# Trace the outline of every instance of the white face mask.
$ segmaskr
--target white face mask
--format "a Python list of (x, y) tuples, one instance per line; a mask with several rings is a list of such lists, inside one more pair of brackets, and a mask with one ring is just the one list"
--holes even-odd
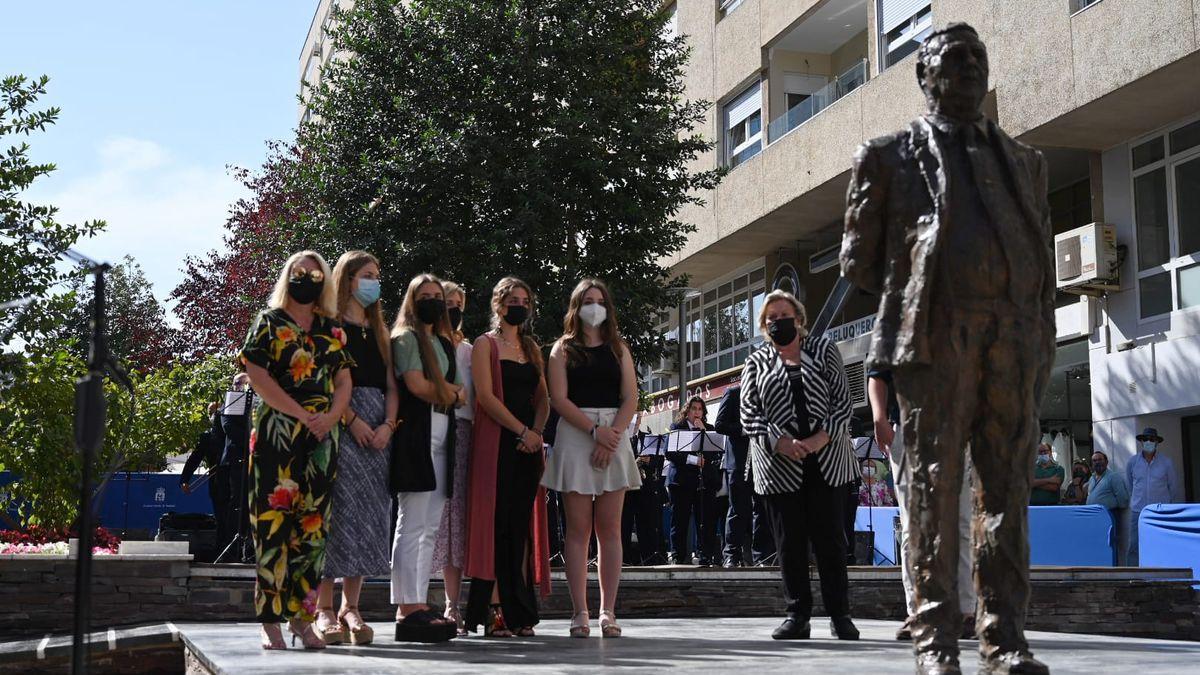
[(597, 303), (585, 305), (580, 308), (579, 313), (581, 320), (586, 324), (594, 328), (599, 326), (606, 320), (607, 316), (606, 308), (603, 304)]

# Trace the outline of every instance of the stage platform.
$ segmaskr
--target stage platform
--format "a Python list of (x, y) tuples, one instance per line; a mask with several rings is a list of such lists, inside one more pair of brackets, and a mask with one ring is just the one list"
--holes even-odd
[[(380, 641), (367, 647), (336, 646), (321, 652), (306, 652), (298, 648), (279, 653), (260, 650), (256, 624), (166, 624), (95, 634), (95, 664), (108, 664), (102, 671), (169, 672), (209, 673), (227, 675), (282, 673), (293, 675), (346, 672), (367, 673), (439, 673), (519, 672), (524, 673), (623, 671), (755, 672), (908, 674), (913, 670), (910, 646), (892, 639), (898, 622), (859, 619), (862, 641), (842, 643), (829, 636), (827, 619), (814, 619), (812, 640), (781, 642), (770, 639), (777, 618), (624, 619), (625, 638), (602, 639), (593, 619), (593, 638), (569, 639), (566, 620), (543, 621), (535, 638), (488, 639), (471, 636), (440, 645), (397, 644), (389, 638), (389, 624), (377, 624)], [(1140, 675), (1176, 674), (1193, 669), (1200, 660), (1200, 643), (1040, 632), (1028, 632), (1033, 651), (1056, 675), (1136, 672)], [(0, 645), (0, 672), (54, 672), (69, 654), (69, 637)], [(975, 671), (977, 642), (964, 640), (962, 662), (967, 673)], [(137, 663), (157, 666), (148, 670), (136, 670)], [(39, 645), (43, 659), (35, 659)]]

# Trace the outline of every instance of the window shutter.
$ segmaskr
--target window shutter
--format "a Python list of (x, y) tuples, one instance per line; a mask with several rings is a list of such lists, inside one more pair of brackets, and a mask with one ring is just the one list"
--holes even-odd
[(885, 34), (909, 20), (919, 12), (931, 4), (931, 0), (880, 0), (879, 9), (880, 9), (878, 22), (881, 33)]
[(726, 105), (726, 129), (733, 128), (761, 109), (761, 83), (755, 83), (750, 88)]

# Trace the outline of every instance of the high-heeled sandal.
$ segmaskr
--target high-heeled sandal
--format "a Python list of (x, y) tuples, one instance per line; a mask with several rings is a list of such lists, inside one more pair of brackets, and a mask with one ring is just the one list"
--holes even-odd
[(601, 609), (600, 614), (600, 626), (603, 638), (617, 638), (622, 636), (622, 628), (616, 621), (614, 609)]
[(286, 650), (287, 646), (283, 638), (282, 632), (278, 623), (273, 623), (269, 624), (262, 624), (261, 629), (262, 649), (267, 650)]
[(573, 615), (569, 633), (572, 638), (588, 638), (590, 635), (590, 627), (589, 625), (590, 619), (588, 611), (585, 609)]
[(373, 628), (363, 620), (357, 606), (343, 606), (338, 614), (338, 620), (345, 634), (349, 635), (350, 644), (357, 646), (370, 644), (373, 640)]
[(457, 636), (463, 636), (467, 635), (464, 618), (457, 603), (448, 603), (444, 611), (444, 618), (453, 622), (456, 627)]
[(327, 645), (335, 645), (343, 643), (345, 637), (340, 618), (331, 608), (323, 608), (318, 611), (318, 615), (316, 621), (312, 624), (314, 633)]
[(309, 622), (302, 622), (294, 619), (288, 622), (288, 627), (292, 637), (292, 645), (295, 645), (296, 638), (300, 638), (305, 650), (321, 650), (325, 649), (327, 645), (316, 633), (313, 629), (313, 624)]
[(484, 629), (484, 637), (508, 638), (513, 636), (512, 632), (507, 626), (505, 622), (501, 606), (499, 605), (491, 605), (488, 612), (487, 622)]

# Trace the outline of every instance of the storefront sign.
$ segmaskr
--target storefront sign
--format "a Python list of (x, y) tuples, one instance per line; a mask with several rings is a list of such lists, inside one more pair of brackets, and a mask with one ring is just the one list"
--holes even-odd
[(836, 343), (847, 341), (870, 334), (873, 330), (876, 320), (876, 315), (871, 315), (866, 317), (831, 328), (826, 331), (824, 335), (827, 338)]
[[(740, 382), (740, 371), (686, 388), (685, 398), (689, 400), (694, 396), (698, 396), (707, 402), (719, 399), (730, 386)], [(648, 414), (655, 414), (667, 411), (677, 411), (680, 407), (676, 394), (676, 390), (670, 390), (657, 396), (653, 400)]]

